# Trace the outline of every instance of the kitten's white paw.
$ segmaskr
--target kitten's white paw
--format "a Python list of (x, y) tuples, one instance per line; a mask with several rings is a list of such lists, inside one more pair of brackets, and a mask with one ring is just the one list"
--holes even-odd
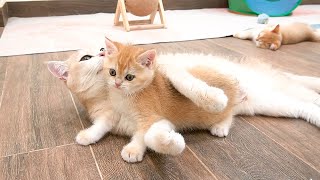
[(173, 130), (169, 131), (161, 128), (155, 127), (151, 127), (145, 135), (145, 142), (148, 147), (159, 153), (167, 154), (172, 155), (176, 155), (181, 154), (185, 147), (185, 142), (183, 137), (181, 134), (177, 133)]
[(220, 137), (225, 137), (229, 134), (230, 126), (232, 125), (226, 124), (217, 124), (213, 126), (210, 131), (212, 135), (214, 135)]
[(274, 51), (278, 49), (278, 48), (275, 44), (271, 44), (270, 49)]
[(76, 142), (81, 145), (87, 145), (92, 144), (97, 142), (100, 138), (98, 138), (93, 132), (88, 129), (84, 129), (86, 130), (82, 130), (77, 134), (76, 138)]
[(121, 152), (121, 155), (124, 161), (125, 160), (127, 162), (133, 163), (142, 161), (144, 154), (145, 150), (146, 149), (135, 143), (130, 143), (125, 146), (124, 147)]
[(220, 112), (226, 107), (228, 102), (228, 98), (225, 94), (223, 90), (211, 87), (207, 89), (207, 90), (200, 94), (201, 95), (198, 100), (198, 106), (203, 108), (207, 111), (212, 112)]

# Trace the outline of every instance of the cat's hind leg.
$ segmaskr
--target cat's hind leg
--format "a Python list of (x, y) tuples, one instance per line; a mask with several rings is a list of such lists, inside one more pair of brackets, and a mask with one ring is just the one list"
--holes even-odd
[(291, 73), (284, 73), (286, 77), (290, 78), (289, 79), (302, 85), (305, 86), (305, 87), (315, 91), (318, 93), (320, 93), (320, 78), (317, 77), (305, 76), (296, 75)]
[(262, 115), (278, 117), (299, 118), (303, 119), (310, 123), (320, 127), (320, 107), (312, 103), (303, 101), (295, 97), (289, 96), (285, 94), (281, 93), (276, 93), (266, 93), (258, 95), (258, 93), (256, 97), (252, 96), (248, 96), (247, 102), (244, 102), (238, 105), (237, 109), (242, 109), (237, 113), (242, 114), (258, 114)]
[(223, 110), (227, 105), (228, 101), (228, 97), (227, 97), (222, 89), (210, 86), (205, 82), (195, 77), (186, 70), (182, 68), (172, 67), (166, 67), (162, 69), (162, 70), (175, 88), (182, 94), (188, 98), (198, 106), (210, 112), (219, 112)]
[(177, 155), (181, 153), (184, 149), (185, 147), (185, 143), (184, 139), (181, 134), (178, 133), (174, 131), (174, 125), (170, 122), (169, 121), (164, 119), (154, 123), (149, 129), (145, 135), (144, 139), (147, 146), (153, 150), (159, 153), (167, 154), (172, 155)]

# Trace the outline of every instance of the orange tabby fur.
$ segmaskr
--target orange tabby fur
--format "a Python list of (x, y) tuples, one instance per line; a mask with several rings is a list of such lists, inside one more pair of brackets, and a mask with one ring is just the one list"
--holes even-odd
[(233, 36), (242, 39), (251, 39), (255, 41), (257, 47), (268, 49), (275, 50), (279, 49), (281, 45), (294, 44), (306, 41), (320, 42), (320, 31), (313, 29), (310, 25), (303, 23), (296, 22), (294, 23), (286, 24), (282, 24), (274, 26), (269, 25), (262, 30), (257, 29), (253, 29), (240, 32)]
[[(216, 124), (227, 119), (232, 119), (232, 110), (236, 103), (236, 99), (239, 91), (237, 84), (234, 80), (226, 76), (203, 67), (196, 67), (191, 69), (190, 73), (196, 77), (206, 82), (208, 85), (220, 88), (224, 91), (228, 98), (228, 102), (227, 106), (222, 112), (216, 113), (208, 112), (197, 106), (190, 100), (179, 93), (163, 75), (157, 71), (157, 66), (153, 63), (150, 68), (142, 66), (138, 61), (139, 56), (147, 51), (138, 47), (127, 45), (123, 45), (119, 43), (114, 43), (118, 50), (118, 52), (107, 56), (105, 62), (103, 71), (108, 79), (110, 79), (111, 83), (109, 81), (110, 91), (110, 96), (118, 96), (111, 101), (120, 101), (120, 99), (126, 99), (127, 108), (122, 104), (120, 107), (114, 109), (125, 109), (126, 112), (138, 121), (138, 126), (137, 131), (146, 132), (153, 123), (162, 119), (167, 119), (173, 123), (177, 129), (191, 129), (195, 128), (200, 129), (209, 129)], [(116, 81), (114, 77), (109, 74), (109, 68), (115, 68), (117, 75), (116, 79), (121, 79), (125, 81), (124, 77), (129, 69), (134, 69), (136, 78), (132, 81), (125, 83), (131, 83), (130, 87), (136, 88), (133, 94), (122, 89), (118, 89), (113, 86), (111, 82)]]

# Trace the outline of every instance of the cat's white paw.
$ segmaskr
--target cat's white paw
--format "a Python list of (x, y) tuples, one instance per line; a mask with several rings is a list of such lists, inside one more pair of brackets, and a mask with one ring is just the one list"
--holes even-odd
[(215, 88), (210, 87), (205, 91), (200, 94), (201, 95), (198, 100), (197, 102), (199, 107), (201, 107), (210, 112), (219, 112), (223, 111), (225, 107), (226, 107), (228, 102), (228, 98), (225, 94), (223, 90)]
[(274, 51), (278, 49), (278, 48), (275, 44), (271, 44), (270, 49)]
[(134, 143), (130, 143), (123, 147), (123, 148), (121, 152), (121, 155), (124, 161), (125, 160), (127, 162), (133, 163), (142, 161), (144, 155), (145, 149), (145, 148), (140, 146), (139, 144)]
[(212, 135), (220, 137), (225, 137), (229, 134), (230, 126), (232, 126), (228, 123), (223, 123), (214, 125), (213, 126), (210, 131)]
[(239, 37), (239, 33), (235, 33), (234, 32), (233, 37)]
[(181, 134), (177, 133), (173, 130), (169, 131), (165, 129), (156, 127), (151, 127), (145, 135), (145, 142), (148, 147), (159, 153), (167, 154), (172, 155), (176, 155), (181, 154), (185, 147), (185, 142), (183, 137)]
[(82, 130), (77, 134), (76, 138), (76, 142), (81, 145), (87, 145), (92, 144), (97, 142), (100, 138), (98, 138), (95, 134), (90, 131), (90, 129), (84, 129), (86, 130)]

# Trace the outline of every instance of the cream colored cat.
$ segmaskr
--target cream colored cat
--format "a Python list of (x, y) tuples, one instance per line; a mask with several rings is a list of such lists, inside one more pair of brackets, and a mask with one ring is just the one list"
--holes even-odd
[[(187, 97), (197, 100), (197, 97), (205, 97), (203, 92), (213, 93), (207, 98), (214, 97), (218, 90), (212, 87), (210, 89), (205, 83), (195, 78), (184, 70), (200, 65), (205, 65), (209, 68), (232, 77), (236, 77), (247, 96), (243, 101), (236, 106), (235, 114), (244, 115), (252, 115), (259, 114), (267, 116), (296, 118), (300, 118), (320, 127), (320, 91), (320, 78), (304, 76), (300, 76), (275, 70), (268, 65), (245, 62), (237, 63), (230, 61), (226, 58), (209, 55), (195, 54), (173, 54), (159, 55), (157, 59), (162, 71), (170, 80), (175, 88)], [(78, 133), (76, 140), (79, 144), (86, 145), (97, 142), (104, 134), (111, 131), (117, 134), (123, 134), (132, 136), (135, 129), (135, 123), (122, 118), (118, 119), (117, 114), (107, 117), (105, 115), (110, 109), (109, 101), (104, 97), (108, 97), (108, 89), (106, 89), (106, 81), (104, 81), (104, 76), (101, 72), (103, 61), (103, 57), (85, 57), (85, 55), (96, 55), (81, 51), (74, 54), (66, 61), (51, 61), (48, 65), (49, 70), (57, 77), (65, 81), (67, 86), (81, 101), (85, 106), (90, 114), (94, 125)], [(157, 123), (152, 126), (147, 133), (152, 137), (156, 134), (158, 129), (170, 129), (166, 123)], [(174, 136), (168, 136), (172, 139), (179, 139), (177, 134), (173, 131)], [(218, 133), (222, 135), (226, 133), (222, 131)], [(90, 59), (86, 61), (79, 61), (82, 59)], [(220, 130), (229, 129), (227, 128), (220, 128)], [(198, 104), (205, 104), (205, 101)]]
[(233, 36), (240, 39), (249, 39), (254, 41), (257, 47), (267, 49), (275, 50), (279, 49), (281, 45), (290, 44), (294, 44), (305, 41), (309, 41), (320, 42), (320, 30), (317, 31), (307, 24), (297, 22), (295, 23), (276, 25), (269, 25), (263, 29), (257, 28), (247, 30), (234, 34)]
[[(107, 132), (111, 132), (117, 134), (132, 136), (136, 130), (137, 123), (135, 121), (125, 118), (114, 112), (112, 108), (112, 101), (109, 100), (109, 91), (106, 84), (105, 78), (101, 73), (103, 61), (103, 56), (94, 56), (98, 53), (92, 53), (84, 51), (80, 51), (70, 56), (70, 58), (66, 61), (50, 61), (48, 64), (48, 69), (52, 74), (65, 82), (66, 86), (70, 89), (72, 93), (76, 95), (87, 110), (93, 122), (92, 126), (82, 131), (77, 135), (76, 140), (80, 145), (88, 145), (96, 142), (104, 136)], [(185, 81), (187, 94), (194, 99), (197, 103), (214, 112), (223, 110), (228, 101), (223, 91), (217, 88), (209, 86), (207, 89), (201, 89), (192, 96), (191, 89), (193, 86), (188, 83), (195, 82), (194, 87), (198, 85), (205, 85), (197, 79), (191, 79), (191, 81)], [(174, 131), (158, 130), (159, 135), (171, 135), (166, 138), (160, 137), (164, 141), (168, 142), (168, 148), (164, 151), (162, 153), (177, 155), (184, 149), (185, 145), (183, 137)], [(123, 159), (129, 162), (141, 161), (143, 153), (139, 153), (135, 155), (130, 155), (126, 147), (122, 152)], [(218, 136), (223, 136), (227, 135), (231, 124), (226, 127), (217, 128), (214, 132), (213, 130), (212, 133)], [(222, 96), (220, 106), (218, 101), (214, 98), (217, 96)], [(179, 73), (178, 71), (172, 79), (179, 78)], [(211, 102), (217, 102), (219, 106), (213, 106)], [(184, 86), (180, 85), (180, 89), (182, 90)], [(181, 82), (181, 78), (180, 80), (175, 82)], [(186, 74), (182, 73), (183, 77)], [(138, 138), (133, 137), (133, 140)]]

